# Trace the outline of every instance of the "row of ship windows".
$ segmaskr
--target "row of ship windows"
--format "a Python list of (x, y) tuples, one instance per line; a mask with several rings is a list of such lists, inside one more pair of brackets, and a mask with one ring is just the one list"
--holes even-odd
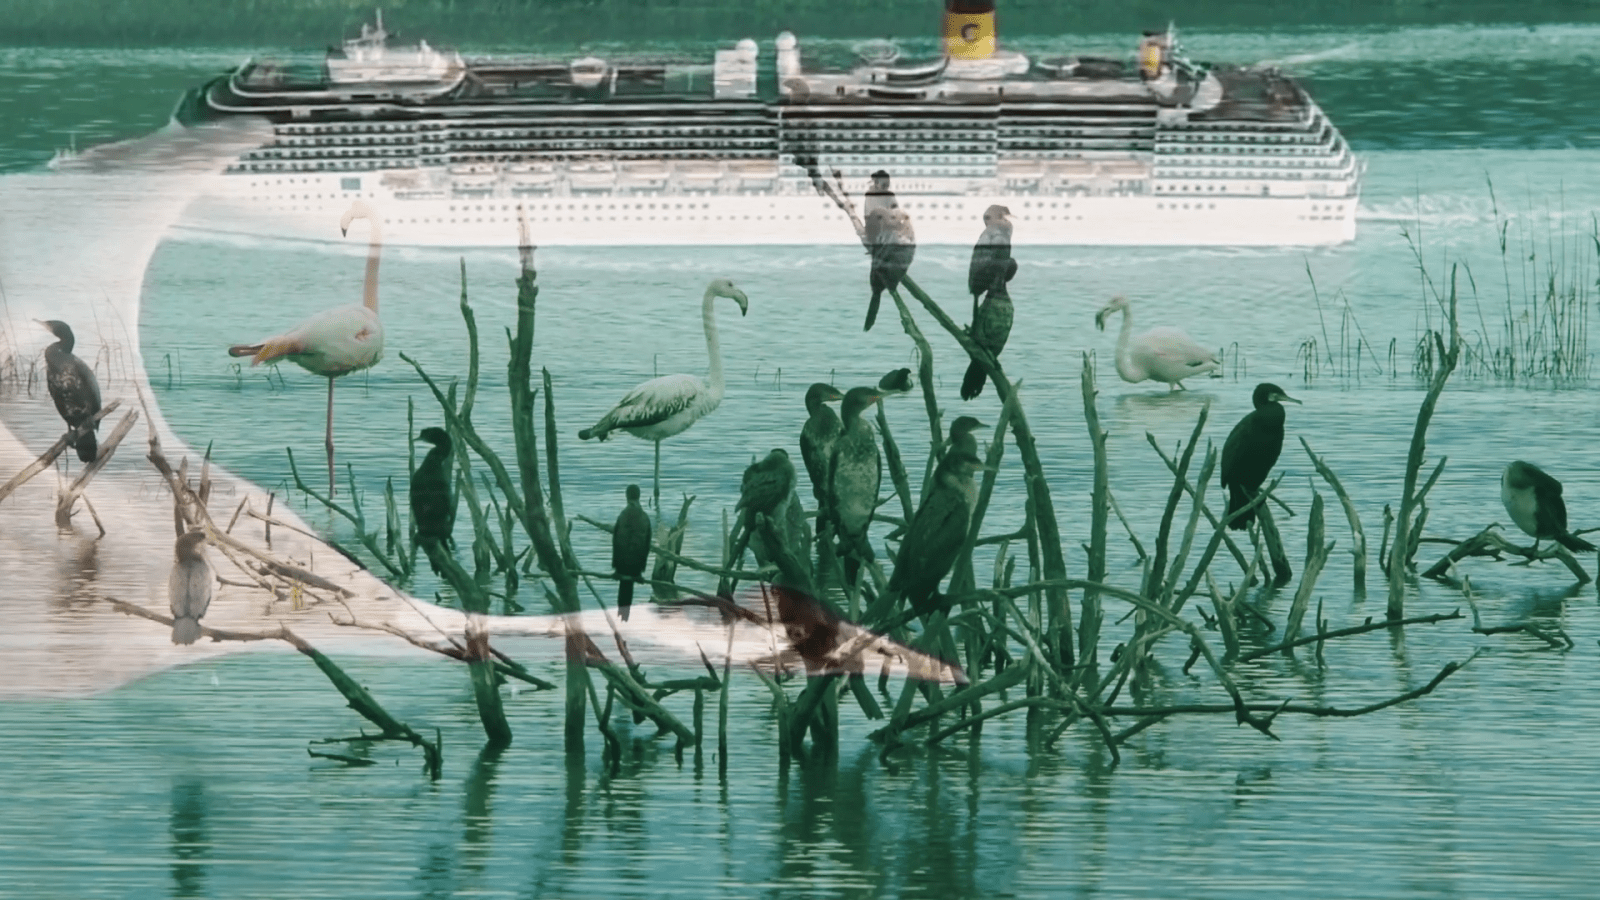
[[(597, 213), (593, 215), (557, 217), (577, 222), (621, 221), (724, 221), (775, 221), (767, 216), (746, 214), (740, 215), (664, 215), (633, 216), (601, 215)], [(506, 223), (517, 222), (513, 216), (487, 217), (473, 218), (396, 218), (384, 217), (385, 225), (404, 224), (441, 224)], [(1052, 215), (1036, 217), (1040, 220), (1083, 220), (1083, 215)], [(317, 207), (299, 206), (284, 206), (285, 211), (310, 212), (316, 211)], [(786, 214), (781, 217), (785, 220), (804, 220), (810, 217)], [(945, 216), (946, 221), (954, 217)], [(830, 205), (827, 211), (835, 209)]]

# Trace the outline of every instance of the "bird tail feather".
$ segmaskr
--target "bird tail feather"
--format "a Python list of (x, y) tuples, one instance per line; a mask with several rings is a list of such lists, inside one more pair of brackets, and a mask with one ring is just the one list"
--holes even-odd
[(987, 380), (985, 369), (975, 360), (970, 362), (962, 384), (960, 393), (963, 400), (970, 400), (980, 395)]
[(875, 289), (870, 300), (863, 330), (870, 331), (874, 324), (879, 310), (881, 299), (882, 289)]
[(1563, 532), (1555, 538), (1561, 545), (1574, 552), (1596, 552), (1596, 546), (1578, 537), (1567, 532)]
[(179, 617), (174, 620), (172, 628), (172, 643), (178, 645), (187, 645), (195, 643), (201, 637), (201, 627), (197, 619), (188, 617)]
[[(1249, 505), (1251, 499), (1241, 486), (1236, 484), (1229, 487), (1228, 515), (1232, 516), (1235, 512)], [(1229, 526), (1232, 530), (1246, 531), (1254, 519), (1255, 514), (1253, 510), (1232, 520)]]
[(97, 458), (98, 449), (96, 433), (92, 430), (85, 430), (83, 434), (78, 440), (75, 446), (78, 458), (85, 463), (93, 462)]
[(634, 583), (631, 578), (624, 576), (619, 582), (617, 598), (617, 610), (623, 622), (628, 620), (634, 592)]
[(274, 361), (302, 350), (302, 343), (281, 337), (273, 337), (259, 344), (253, 345), (237, 345), (229, 348), (229, 355), (237, 357), (252, 355), (252, 366)]

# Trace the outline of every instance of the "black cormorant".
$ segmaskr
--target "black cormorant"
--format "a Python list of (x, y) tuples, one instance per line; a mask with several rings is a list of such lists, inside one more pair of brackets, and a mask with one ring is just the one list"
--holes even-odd
[(842, 424), (837, 414), (827, 406), (828, 401), (843, 400), (843, 394), (831, 385), (821, 382), (812, 384), (806, 393), (805, 402), (809, 416), (802, 428), (799, 442), (803, 461), (811, 481), (814, 495), (821, 510), (826, 506), (828, 491), (828, 471), (834, 443), (842, 431)]
[(878, 386), (879, 390), (885, 394), (909, 392), (914, 386), (914, 380), (911, 373), (911, 369), (907, 367), (902, 367), (885, 374), (880, 380)]
[[(75, 339), (71, 327), (56, 319), (39, 323), (56, 336), (58, 341), (44, 350), (47, 389), (60, 415), (70, 429), (77, 429), (89, 422), (101, 409), (101, 395), (95, 375), (88, 365), (73, 354)], [(74, 444), (79, 460), (86, 463), (94, 461), (98, 451), (96, 431), (99, 423), (95, 423), (80, 433)]]
[(428, 443), (432, 446), (411, 477), (409, 492), (411, 515), (418, 546), (436, 544), (446, 549), (453, 546), (453, 531), (457, 508), (452, 440), (443, 428), (429, 427), (422, 430), (414, 440)]
[[(995, 284), (996, 279), (1004, 276), (1008, 281), (1011, 276), (1004, 274), (1012, 261), (1011, 244), (1013, 225), (1008, 219), (1009, 211), (1007, 207), (999, 205), (990, 205), (983, 214), (984, 229), (974, 246), (969, 266), (968, 280), (969, 292), (973, 298), (974, 309), (973, 318), (975, 323), (978, 314), (979, 298)], [(1015, 272), (1014, 263), (1010, 272)]]
[(904, 595), (918, 613), (927, 614), (932, 608), (932, 599), (942, 580), (949, 572), (966, 537), (977, 495), (974, 473), (982, 468), (982, 461), (974, 454), (968, 453), (958, 442), (947, 454), (934, 473), (934, 486), (913, 517), (901, 547), (890, 583), (890, 590)]
[(780, 448), (775, 448), (763, 459), (751, 464), (743, 474), (740, 498), (735, 508), (744, 537), (740, 544), (749, 543), (759, 564), (765, 565), (773, 561), (775, 554), (760, 531), (756, 518), (757, 514), (766, 516), (786, 546), (794, 547), (793, 537), (786, 534), (789, 526), (787, 511), (783, 506), (793, 495), (796, 483), (796, 472), (788, 453)]
[[(980, 306), (975, 309), (970, 333), (973, 341), (996, 357), (1003, 351), (1012, 328), (1014, 316), (1014, 306), (1005, 284), (1015, 275), (1017, 267), (1014, 260), (1007, 259)], [(966, 372), (960, 391), (963, 400), (972, 400), (980, 394), (987, 379), (987, 373), (977, 360), (972, 360)]]
[(882, 394), (874, 388), (856, 387), (846, 392), (841, 409), (842, 432), (835, 444), (829, 471), (829, 508), (837, 530), (840, 556), (845, 559), (846, 578), (854, 582), (861, 563), (873, 559), (873, 553), (867, 533), (877, 505), (881, 474), (881, 460), (874, 427), (862, 414), (867, 407), (881, 399)]
[(175, 561), (169, 576), (169, 605), (174, 618), (171, 639), (174, 644), (192, 644), (202, 635), (199, 620), (207, 610), (213, 594), (213, 573), (203, 554), (201, 546), (206, 536), (204, 531), (196, 530), (180, 535), (175, 541)]
[(624, 622), (628, 619), (633, 596), (634, 579), (642, 577), (648, 561), (652, 529), (649, 517), (640, 504), (640, 490), (637, 484), (629, 484), (626, 490), (627, 504), (617, 517), (612, 534), (612, 566), (619, 579), (617, 609)]
[(1519, 460), (1509, 464), (1503, 473), (1500, 498), (1512, 520), (1523, 532), (1535, 538), (1535, 550), (1540, 539), (1553, 539), (1568, 549), (1577, 552), (1593, 552), (1597, 548), (1593, 545), (1567, 531), (1567, 515), (1560, 482), (1534, 465)]
[(865, 219), (865, 237), (871, 260), (869, 281), (872, 292), (863, 331), (870, 330), (875, 322), (883, 291), (897, 289), (912, 263), (916, 249), (914, 232), (909, 218), (904, 210), (893, 207), (873, 210)]
[(953, 453), (963, 453), (970, 456), (979, 457), (977, 439), (973, 432), (984, 425), (974, 417), (963, 415), (952, 421), (949, 430), (949, 437), (945, 455)]
[[(1262, 383), (1255, 388), (1252, 398), (1254, 410), (1239, 421), (1226, 439), (1222, 453), (1220, 473), (1222, 487), (1228, 491), (1228, 515), (1248, 505), (1266, 480), (1281, 451), (1284, 435), (1285, 413), (1281, 401), (1300, 403), (1274, 384)], [(1254, 519), (1254, 510), (1231, 521), (1230, 528), (1245, 531)]]

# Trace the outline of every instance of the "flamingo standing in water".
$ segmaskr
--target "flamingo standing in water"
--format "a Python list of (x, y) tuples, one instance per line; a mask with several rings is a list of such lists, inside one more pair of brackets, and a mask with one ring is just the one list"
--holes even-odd
[(633, 389), (592, 427), (579, 432), (580, 439), (606, 439), (611, 431), (622, 431), (655, 443), (655, 470), (654, 503), (659, 510), (660, 441), (683, 432), (719, 406), (725, 391), (722, 363), (713, 307), (714, 298), (721, 296), (735, 300), (743, 316), (748, 312), (747, 296), (726, 278), (711, 281), (703, 295), (702, 314), (709, 364), (708, 377), (704, 379), (688, 374), (665, 375), (648, 381)]
[(335, 493), (333, 426), (334, 379), (373, 366), (381, 359), (384, 347), (384, 332), (379, 316), (378, 271), (381, 248), (381, 232), (378, 214), (369, 204), (357, 199), (342, 217), (340, 223), (341, 234), (346, 234), (352, 221), (361, 217), (369, 221), (370, 235), (362, 304), (336, 307), (313, 316), (291, 330), (254, 344), (231, 346), (228, 352), (233, 357), (252, 356), (252, 366), (287, 358), (309, 371), (328, 378), (328, 395), (325, 444), (327, 456), (330, 497)]
[(1130, 303), (1126, 297), (1116, 296), (1096, 314), (1096, 327), (1104, 331), (1105, 319), (1118, 310), (1124, 314), (1115, 356), (1116, 368), (1122, 380), (1133, 384), (1146, 380), (1168, 383), (1170, 392), (1183, 389), (1182, 379), (1218, 370), (1222, 364), (1216, 355), (1198, 344), (1183, 329), (1167, 326), (1157, 326), (1134, 336)]

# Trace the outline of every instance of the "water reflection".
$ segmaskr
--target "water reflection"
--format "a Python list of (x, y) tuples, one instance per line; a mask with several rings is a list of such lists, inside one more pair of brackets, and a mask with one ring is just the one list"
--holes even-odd
[(170, 793), (169, 832), (171, 840), (171, 857), (170, 874), (173, 884), (172, 897), (177, 898), (196, 898), (209, 896), (205, 885), (212, 841), (207, 826), (208, 804), (204, 780), (187, 775), (173, 782)]
[(98, 555), (100, 540), (78, 533), (63, 533), (57, 545), (58, 551), (55, 568), (56, 590), (48, 596), (52, 608), (57, 611), (80, 609), (96, 603), (101, 592), (98, 582), (100, 573)]

